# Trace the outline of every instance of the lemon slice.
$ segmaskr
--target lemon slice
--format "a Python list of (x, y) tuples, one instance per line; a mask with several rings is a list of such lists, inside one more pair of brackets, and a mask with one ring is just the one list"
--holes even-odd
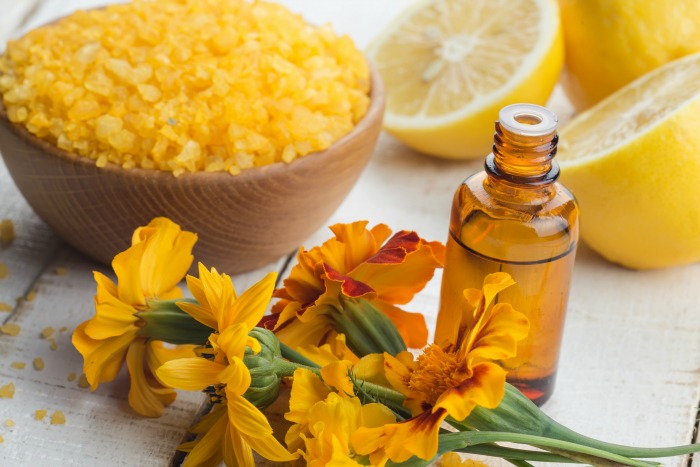
[(367, 55), (375, 64), (384, 81), (387, 92), (387, 108), (384, 121), (386, 130), (413, 148), (429, 154), (452, 158), (484, 157), (491, 149), (494, 125), (500, 107), (517, 102), (545, 103), (557, 80), (563, 61), (563, 42), (559, 20), (558, 7), (555, 0), (422, 0), (410, 7), (387, 27), (368, 48)]
[(561, 180), (576, 196), (581, 207), (581, 237), (594, 249), (610, 260), (635, 269), (658, 268), (700, 261), (700, 105), (700, 53), (669, 63), (632, 82), (571, 121), (560, 133), (558, 158), (561, 168)]

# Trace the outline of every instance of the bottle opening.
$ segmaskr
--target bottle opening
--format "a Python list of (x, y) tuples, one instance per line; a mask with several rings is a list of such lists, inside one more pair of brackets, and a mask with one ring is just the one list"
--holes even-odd
[(544, 107), (532, 104), (515, 104), (504, 107), (499, 113), (499, 124), (512, 133), (528, 136), (542, 136), (550, 134), (556, 130), (558, 120), (555, 114)]

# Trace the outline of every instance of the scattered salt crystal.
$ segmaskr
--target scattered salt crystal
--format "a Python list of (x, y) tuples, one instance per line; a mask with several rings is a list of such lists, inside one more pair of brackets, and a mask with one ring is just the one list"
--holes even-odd
[(67, 327), (66, 326), (62, 326), (59, 330), (60, 333), (65, 333), (67, 331)]
[(8, 245), (14, 240), (15, 236), (14, 226), (13, 222), (9, 219), (3, 219), (0, 223), (0, 242), (4, 245)]
[(5, 302), (0, 301), (0, 312), (9, 312), (13, 310), (13, 308), (12, 306)]
[(26, 365), (25, 362), (16, 361), (11, 363), (11, 367), (17, 369), (24, 369)]
[(72, 381), (75, 380), (76, 377), (76, 373), (74, 372), (70, 372), (67, 378), (68, 381)]
[(15, 387), (13, 383), (8, 383), (7, 385), (1, 386), (0, 387), (0, 398), (13, 398), (15, 391)]
[(26, 298), (25, 296), (26, 301), (32, 301), (36, 298), (37, 294), (38, 293), (34, 290), (31, 290), (31, 291), (27, 293)]
[(54, 269), (54, 274), (58, 276), (63, 276), (67, 274), (68, 272), (68, 268), (64, 267), (58, 267)]
[(81, 374), (78, 381), (78, 386), (82, 388), (89, 388), (90, 386), (90, 384), (87, 379), (85, 375), (86, 374)]
[(9, 274), (9, 268), (5, 264), (0, 262), (0, 280), (7, 278)]
[(10, 427), (10, 428), (15, 426), (16, 424), (13, 420), (9, 419), (8, 419), (4, 422), (5, 426)]
[(65, 415), (59, 410), (55, 410), (57, 411), (54, 411), (51, 417), (51, 424), (54, 425), (61, 424), (65, 424), (66, 418), (65, 420)]
[(45, 328), (41, 331), (41, 337), (45, 339), (47, 339), (53, 336), (55, 332), (54, 330), (55, 329), (50, 326)]
[(43, 418), (47, 415), (47, 410), (41, 409), (37, 409), (35, 412), (35, 420), (39, 421), (44, 419)]
[(58, 345), (56, 341), (53, 339), (49, 339), (50, 343), (50, 348), (53, 352), (54, 351), (58, 349)]
[(13, 336), (17, 336), (22, 328), (17, 324), (15, 323), (8, 323), (1, 326), (0, 327), (0, 332), (7, 335)]
[(40, 357), (38, 357), (33, 360), (33, 365), (35, 370), (40, 371), (44, 369), (45, 365), (45, 364), (42, 358)]

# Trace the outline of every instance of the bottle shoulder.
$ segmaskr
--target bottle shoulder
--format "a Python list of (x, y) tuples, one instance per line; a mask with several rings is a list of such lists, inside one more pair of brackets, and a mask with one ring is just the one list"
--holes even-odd
[(464, 246), (488, 257), (507, 259), (518, 261), (534, 261), (565, 254), (575, 248), (578, 240), (578, 228), (579, 209), (574, 197), (563, 185), (556, 183), (552, 184), (545, 196), (519, 195), (508, 196), (501, 193), (494, 195), (485, 185), (487, 175), (480, 173), (466, 179), (456, 191), (453, 204), (450, 225), (450, 234)]

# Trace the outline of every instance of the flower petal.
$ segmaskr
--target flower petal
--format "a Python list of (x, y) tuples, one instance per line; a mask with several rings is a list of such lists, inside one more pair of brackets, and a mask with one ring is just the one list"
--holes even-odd
[(323, 382), (337, 390), (339, 394), (349, 397), (354, 397), (354, 385), (349, 376), (352, 366), (351, 362), (344, 360), (342, 361), (337, 361), (323, 367), (320, 371)]
[(101, 273), (95, 272), (94, 276), (97, 283), (97, 288), (96, 295), (94, 299), (96, 312), (94, 317), (88, 322), (85, 331), (92, 339), (104, 339), (121, 335), (127, 332), (135, 329), (134, 323), (139, 320), (134, 314), (138, 311), (127, 303), (125, 303), (116, 296), (117, 289), (113, 282)]
[(394, 462), (404, 462), (414, 455), (422, 459), (430, 460), (436, 455), (438, 446), (438, 437), (440, 425), (447, 415), (447, 410), (439, 409), (434, 412), (426, 411), (415, 417), (403, 422), (392, 424), (388, 424), (375, 428), (359, 428), (352, 436), (352, 445), (356, 452), (363, 455), (370, 455), (377, 451), (384, 450), (385, 454)]
[(469, 351), (469, 358), (479, 361), (488, 360), (502, 360), (515, 357), (517, 352), (517, 343), (527, 337), (529, 329), (529, 321), (525, 315), (515, 310), (509, 303), (499, 303), (492, 308), (491, 312), (479, 331), (477, 336)]
[(379, 299), (392, 304), (404, 304), (409, 302), (418, 291), (422, 290), (427, 282), (433, 277), (435, 268), (442, 267), (442, 260), (433, 251), (432, 244), (423, 241), (413, 232), (403, 232), (398, 233), (372, 258), (356, 267), (349, 275), (355, 279), (369, 285), (377, 292)]
[(143, 243), (138, 243), (121, 252), (115, 256), (112, 262), (112, 267), (117, 277), (118, 298), (125, 303), (135, 306), (146, 306), (146, 301), (141, 282), (141, 262), (145, 246)]
[(186, 358), (168, 361), (156, 371), (157, 378), (169, 386), (180, 389), (189, 390), (201, 390), (211, 385), (221, 383), (221, 373), (228, 367), (225, 365), (210, 361), (200, 357)]
[(93, 339), (87, 335), (85, 329), (87, 327), (88, 321), (78, 326), (75, 330), (72, 336), (72, 342), (74, 346), (81, 354), (84, 360), (83, 370), (88, 381), (91, 385), (91, 389), (95, 390), (101, 382), (112, 381), (117, 375), (124, 361), (129, 345), (135, 337), (136, 330), (125, 333), (123, 335), (101, 340)]
[(246, 467), (255, 467), (254, 456), (253, 458), (252, 450), (245, 440), (242, 434), (237, 430), (233, 424), (229, 423), (226, 429), (226, 439), (223, 445), (223, 458), (227, 466)]
[(403, 339), (408, 348), (422, 348), (427, 344), (428, 338), (428, 331), (424, 315), (420, 313), (405, 311), (397, 307), (380, 300), (373, 300), (371, 303), (388, 317), (394, 325)]
[(345, 246), (343, 261), (348, 271), (370, 258), (377, 250), (383, 239), (378, 242), (374, 234), (375, 233), (381, 238), (386, 231), (391, 232), (386, 225), (380, 224), (371, 231), (366, 228), (368, 221), (356, 221), (356, 222), (345, 224), (336, 224), (329, 227), (331, 231), (335, 234), (336, 239)]
[(195, 441), (179, 446), (177, 450), (189, 450), (189, 454), (183, 463), (183, 467), (215, 466), (219, 464), (223, 457), (222, 449), (226, 441), (225, 437), (227, 433), (228, 423), (227, 411), (225, 407), (215, 406), (211, 412), (203, 417), (198, 426), (204, 423), (207, 425), (207, 430), (202, 432), (202, 435), (197, 437)]
[(438, 399), (434, 406), (434, 410), (444, 409), (454, 418), (459, 421), (464, 420), (471, 412), (476, 405), (487, 408), (496, 408), (503, 397), (505, 385), (506, 372), (495, 363), (485, 362), (473, 366), (471, 378), (465, 380), (457, 386), (446, 390)]
[(224, 320), (222, 328), (226, 328), (233, 323), (245, 323), (249, 332), (261, 320), (270, 302), (274, 289), (277, 273), (271, 272), (258, 282), (248, 289), (236, 299), (231, 310)]
[(186, 313), (199, 322), (213, 329), (218, 329), (217, 322), (209, 309), (200, 305), (187, 302), (176, 302), (176, 305)]
[(142, 232), (135, 232), (134, 236), (141, 234), (145, 246), (140, 266), (140, 273), (142, 289), (148, 298), (158, 298), (165, 299), (180, 297), (179, 290), (176, 286), (185, 276), (193, 260), (192, 249), (197, 240), (197, 235), (191, 232), (182, 231), (180, 227), (169, 219), (161, 217), (153, 219)]
[(162, 415), (165, 406), (173, 402), (176, 398), (176, 394), (174, 390), (163, 386), (151, 376), (150, 372), (145, 366), (147, 347), (144, 339), (135, 339), (129, 347), (127, 352), (126, 361), (131, 380), (131, 384), (128, 396), (128, 401), (131, 407), (138, 413), (143, 416), (150, 417), (158, 417)]
[(317, 376), (309, 370), (301, 369), (294, 370), (293, 381), (289, 403), (289, 411), (283, 417), (287, 420), (299, 424), (305, 423), (308, 412), (313, 405), (325, 399), (331, 391), (329, 387)]

